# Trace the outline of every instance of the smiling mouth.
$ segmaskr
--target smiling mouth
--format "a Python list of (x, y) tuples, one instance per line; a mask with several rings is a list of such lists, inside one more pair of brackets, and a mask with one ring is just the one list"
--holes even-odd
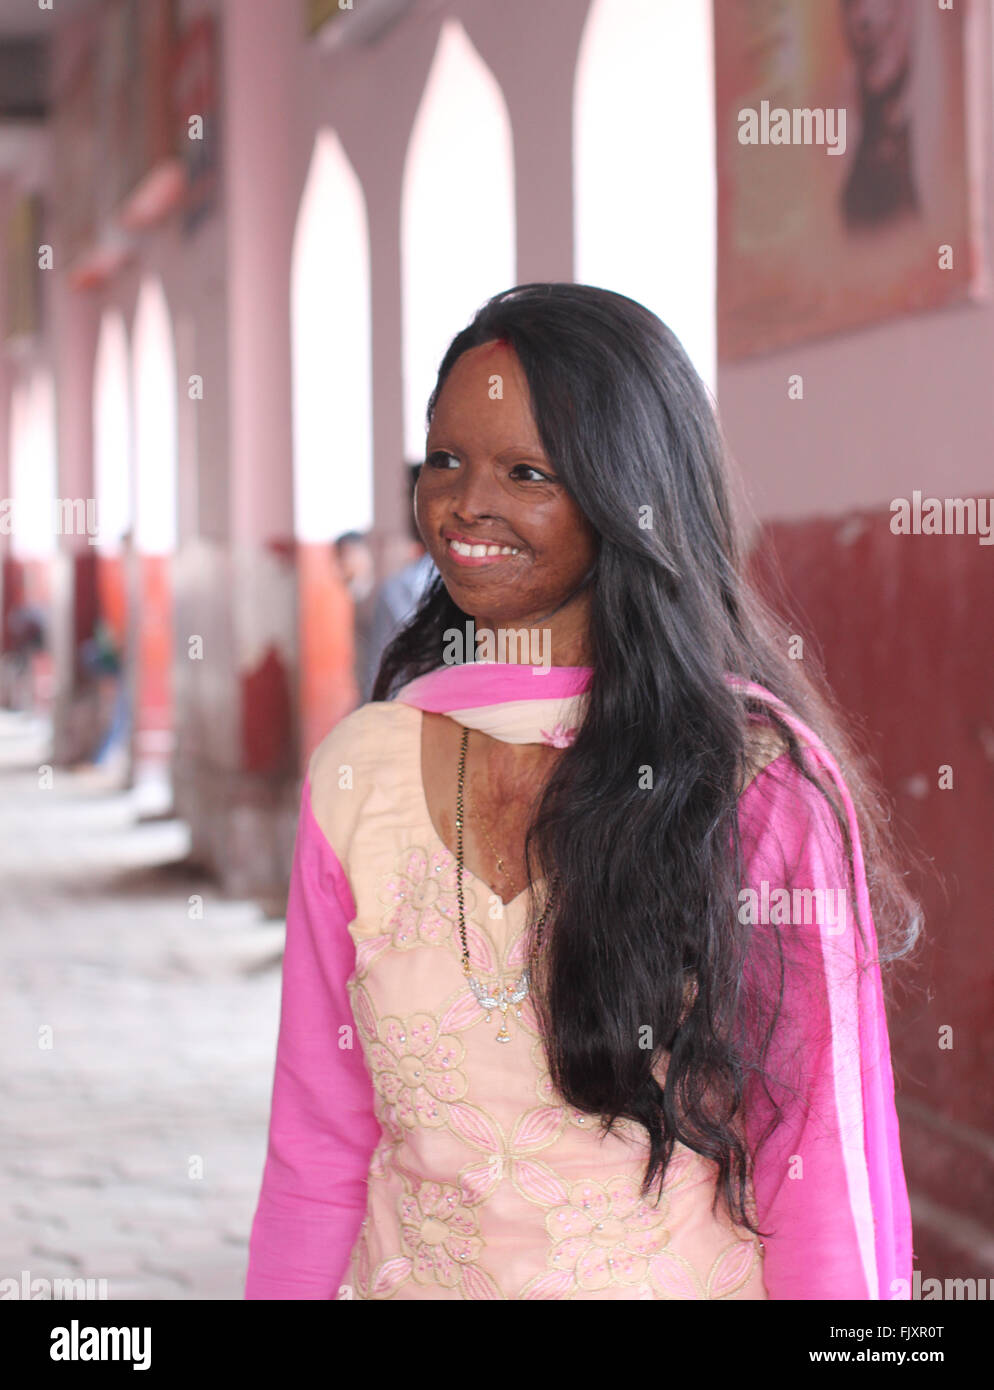
[(517, 547), (480, 543), (475, 544), (452, 538), (445, 538), (446, 552), (456, 563), (464, 565), (479, 565), (509, 559), (521, 553)]

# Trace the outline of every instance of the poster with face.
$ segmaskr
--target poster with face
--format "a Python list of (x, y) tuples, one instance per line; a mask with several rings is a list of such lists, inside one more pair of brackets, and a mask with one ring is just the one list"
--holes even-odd
[(971, 186), (964, 45), (968, 0), (947, 0), (953, 8), (942, 8), (937, 0), (829, 0), (803, 5), (791, 0), (714, 0), (719, 201), (719, 356), (730, 361), (902, 314), (956, 303), (980, 289), (980, 261), (975, 190)]

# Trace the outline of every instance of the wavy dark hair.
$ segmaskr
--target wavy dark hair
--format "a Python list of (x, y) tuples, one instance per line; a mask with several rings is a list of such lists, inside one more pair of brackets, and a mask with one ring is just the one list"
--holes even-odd
[[(650, 1141), (642, 1195), (662, 1181), (677, 1141), (716, 1164), (715, 1204), (723, 1194), (734, 1221), (756, 1232), (747, 1192), (758, 1143), (750, 1149), (740, 1122), (754, 1084), (761, 1084), (774, 1114), (762, 1138), (773, 1131), (791, 1081), (768, 1070), (770, 1043), (783, 1010), (785, 957), (779, 931), (761, 969), (746, 971), (747, 952), (760, 957), (759, 936), (738, 920), (744, 858), (736, 811), (757, 713), (775, 725), (794, 765), (830, 805), (855, 887), (847, 822), (834, 787), (808, 769), (793, 731), (767, 707), (738, 694), (723, 677), (730, 672), (766, 687), (819, 734), (840, 765), (858, 814), (881, 963), (908, 953), (919, 933), (920, 911), (905, 884), (884, 801), (842, 726), (819, 670), (788, 657), (789, 630), (747, 582), (739, 527), (733, 515), (725, 450), (711, 398), (675, 335), (644, 306), (615, 292), (570, 282), (520, 285), (489, 300), (447, 349), (426, 411), (429, 425), (441, 388), (461, 353), (491, 340), (506, 339), (523, 365), (540, 439), (561, 480), (600, 538), (592, 584), (592, 683), (587, 714), (575, 742), (558, 759), (526, 836), (526, 857), (531, 883), (560, 881), (532, 984), (552, 1082), (565, 1102), (613, 1129), (621, 1119), (643, 1126)], [(371, 698), (386, 700), (404, 683), (441, 665), (445, 632), (467, 622), (438, 575), (382, 659)]]

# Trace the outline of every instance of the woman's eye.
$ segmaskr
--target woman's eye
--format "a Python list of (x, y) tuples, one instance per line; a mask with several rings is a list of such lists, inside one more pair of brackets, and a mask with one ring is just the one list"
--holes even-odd
[[(508, 472), (508, 476), (516, 481), (555, 483), (556, 479), (527, 464), (521, 463), (512, 467)], [(451, 471), (453, 465), (459, 466), (460, 461), (456, 456), (446, 451), (438, 450), (428, 454), (425, 460), (425, 466), (435, 471)]]
[(532, 481), (553, 482), (556, 480), (541, 472), (530, 465), (522, 464), (517, 464), (511, 471), (509, 476), (514, 476), (515, 474), (526, 473), (533, 476), (521, 480), (525, 481)]

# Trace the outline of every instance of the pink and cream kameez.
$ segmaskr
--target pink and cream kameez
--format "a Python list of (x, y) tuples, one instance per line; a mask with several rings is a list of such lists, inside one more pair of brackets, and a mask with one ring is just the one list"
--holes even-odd
[[(786, 997), (770, 1060), (788, 1080), (780, 1123), (759, 1153), (751, 1193), (762, 1242), (713, 1209), (714, 1174), (706, 1160), (678, 1144), (659, 1200), (638, 1195), (647, 1150), (643, 1131), (629, 1121), (605, 1137), (595, 1119), (564, 1106), (552, 1090), (530, 997), (506, 1014), (510, 1042), (496, 1043), (500, 1012), (489, 1023), (461, 971), (455, 859), (432, 827), (421, 780), (421, 711), (433, 711), (512, 742), (568, 743), (583, 715), (590, 669), (489, 664), (444, 668), (412, 682), (391, 701), (365, 705), (336, 725), (315, 755), (303, 790), (288, 906), (282, 1006), (266, 1167), (252, 1233), (246, 1295), (249, 1299), (666, 1300), (741, 1299), (887, 1299), (910, 1296), (910, 1220), (898, 1135), (889, 1047), (872, 922), (852, 805), (834, 763), (811, 731), (796, 725), (813, 766), (835, 780), (848, 812), (863, 943), (851, 910), (844, 924), (782, 926)], [(739, 801), (746, 888), (836, 889), (848, 882), (838, 827), (823, 799), (783, 753), (754, 774)], [(522, 972), (527, 893), (504, 905), (486, 884), (464, 870), (466, 925), (473, 974), (496, 987), (512, 984)], [(748, 1136), (756, 1139), (769, 1120), (768, 1099), (757, 1091), (743, 1116)]]

